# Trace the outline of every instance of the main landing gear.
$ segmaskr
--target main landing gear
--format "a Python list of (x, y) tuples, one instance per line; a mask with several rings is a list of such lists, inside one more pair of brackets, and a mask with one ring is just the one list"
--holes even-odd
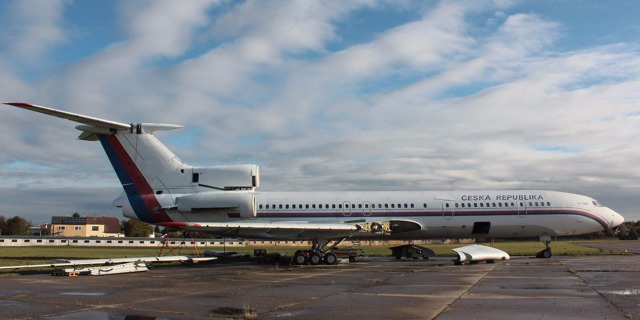
[(544, 250), (540, 251), (536, 254), (536, 258), (551, 258), (552, 254), (550, 245), (551, 241), (551, 237), (549, 236), (540, 236), (540, 241), (544, 242), (546, 247)]
[[(324, 239), (312, 240), (312, 246), (310, 250), (299, 250), (295, 252), (293, 263), (300, 265), (306, 264), (308, 263), (312, 265), (318, 265), (323, 263), (329, 265), (334, 265), (338, 263), (338, 256), (331, 252), (325, 250), (329, 241)], [(335, 247), (347, 238), (343, 238), (337, 241), (330, 247)]]

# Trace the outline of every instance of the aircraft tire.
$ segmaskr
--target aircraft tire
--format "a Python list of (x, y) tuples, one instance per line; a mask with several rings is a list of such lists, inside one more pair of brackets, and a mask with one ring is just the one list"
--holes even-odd
[(294, 256), (294, 260), (295, 264), (302, 265), (306, 264), (307, 262), (307, 258), (304, 252), (297, 252)]
[(310, 254), (309, 259), (309, 263), (313, 265), (317, 265), (321, 263), (323, 260), (321, 254), (316, 252), (314, 252)]
[(332, 253), (329, 253), (325, 255), (324, 260), (327, 265), (334, 265), (338, 263), (338, 259), (336, 255)]
[(552, 256), (552, 252), (549, 250), (543, 250), (542, 255), (543, 258), (551, 258)]

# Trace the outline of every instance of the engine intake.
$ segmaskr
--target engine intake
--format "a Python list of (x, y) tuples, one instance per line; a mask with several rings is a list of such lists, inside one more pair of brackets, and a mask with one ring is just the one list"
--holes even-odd
[(227, 165), (223, 166), (203, 167), (192, 167), (192, 183), (197, 183), (199, 186), (222, 190), (245, 190), (259, 187), (259, 167), (256, 165)]
[(188, 212), (203, 211), (208, 211), (216, 213), (228, 214), (239, 213), (240, 217), (244, 219), (252, 219), (256, 217), (256, 203), (255, 194), (251, 192), (235, 191), (212, 191), (187, 195), (175, 198), (178, 211)]

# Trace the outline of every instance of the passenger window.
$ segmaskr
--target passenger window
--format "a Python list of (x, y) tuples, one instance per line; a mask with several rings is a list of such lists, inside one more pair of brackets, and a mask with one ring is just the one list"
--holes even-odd
[(549, 201), (548, 203), (547, 201), (547, 206), (551, 206)]
[(279, 209), (282, 209), (283, 207), (283, 206), (281, 203), (279, 206)]
[(484, 204), (482, 203), (480, 203), (480, 207), (484, 207)]
[(423, 203), (423, 207), (426, 208), (427, 208), (427, 204), (425, 203)]
[(478, 204), (476, 203), (474, 203), (474, 207), (478, 207)]
[(261, 203), (259, 206), (259, 209), (263, 209), (263, 205)]
[(455, 203), (455, 206), (456, 208), (460, 206), (459, 205), (458, 203)]
[(449, 203), (447, 203), (446, 202), (445, 207), (449, 208)]
[(289, 209), (289, 205), (287, 203), (286, 208), (287, 209)]
[(498, 203), (498, 206), (501, 207), (502, 207), (502, 203)]

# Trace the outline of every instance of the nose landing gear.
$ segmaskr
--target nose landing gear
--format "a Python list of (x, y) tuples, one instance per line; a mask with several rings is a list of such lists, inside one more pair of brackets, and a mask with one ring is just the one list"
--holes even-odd
[(549, 236), (540, 236), (540, 241), (544, 242), (546, 247), (544, 250), (540, 251), (536, 254), (536, 258), (551, 258), (552, 254), (550, 245), (551, 241), (551, 237)]

